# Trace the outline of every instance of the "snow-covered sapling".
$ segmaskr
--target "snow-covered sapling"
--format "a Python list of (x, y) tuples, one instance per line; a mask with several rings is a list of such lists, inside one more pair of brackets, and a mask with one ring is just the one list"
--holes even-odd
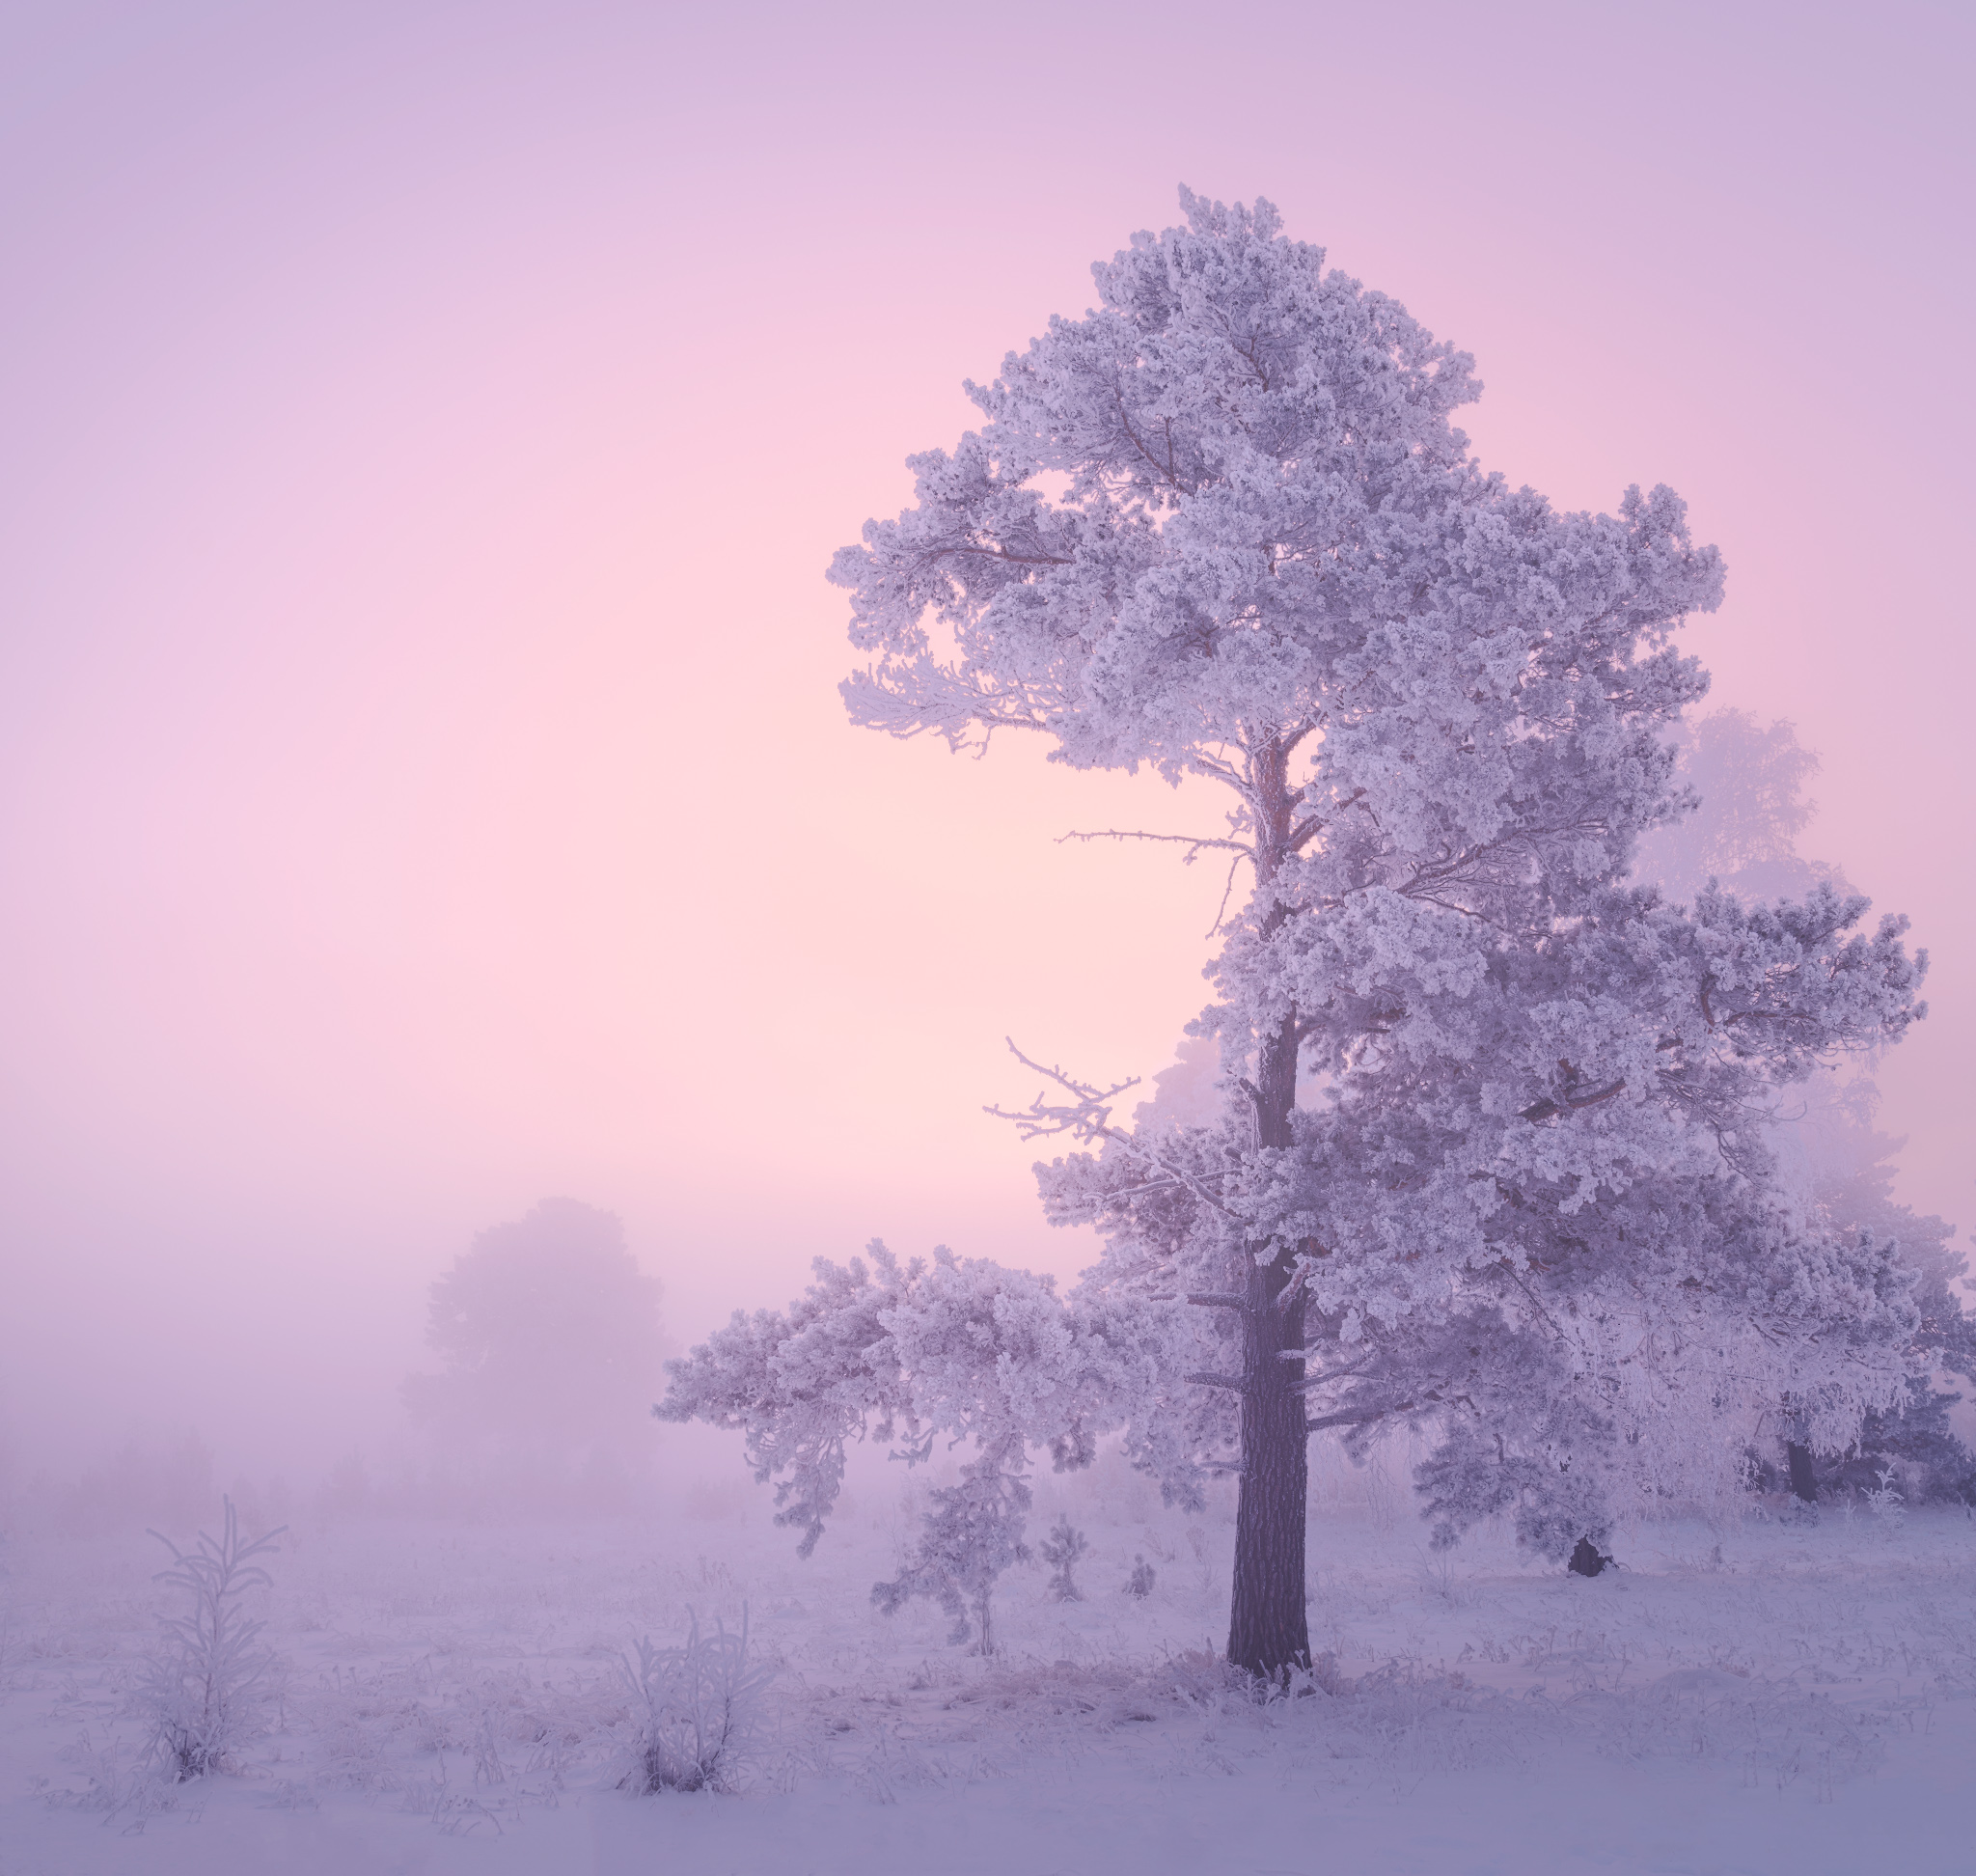
[(259, 1696), (275, 1661), (258, 1639), (265, 1623), (248, 1618), (242, 1605), (250, 1588), (272, 1586), (269, 1575), (251, 1559), (278, 1549), (273, 1540), (286, 1527), (277, 1528), (247, 1543), (240, 1540), (234, 1504), (225, 1498), (223, 1535), (217, 1540), (201, 1531), (196, 1548), (186, 1553), (158, 1531), (150, 1531), (173, 1553), (174, 1564), (154, 1578), (185, 1592), (191, 1606), (182, 1615), (160, 1617), (166, 1639), (164, 1649), (150, 1660), (134, 1694), (135, 1706), (151, 1727), (147, 1755), (176, 1782), (213, 1774), (251, 1733)]
[(1125, 1586), (1126, 1593), (1136, 1599), (1143, 1599), (1149, 1596), (1155, 1586), (1156, 1574), (1153, 1566), (1146, 1561), (1142, 1555), (1136, 1555), (1135, 1567), (1128, 1577)]
[(1066, 1512), (1057, 1521), (1040, 1547), (1042, 1559), (1051, 1566), (1052, 1574), (1048, 1586), (1052, 1597), (1058, 1602), (1082, 1601), (1083, 1596), (1074, 1580), (1074, 1566), (1089, 1550), (1089, 1542), (1082, 1531), (1074, 1527)]
[(631, 1765), (620, 1784), (640, 1793), (730, 1789), (759, 1723), (763, 1696), (777, 1669), (749, 1660), (749, 1617), (744, 1604), (740, 1629), (729, 1633), (718, 1619), (712, 1634), (702, 1633), (691, 1609), (687, 1639), (679, 1647), (658, 1648), (642, 1636), (631, 1652), (619, 1656), (619, 1671), (634, 1697), (630, 1742)]
[(893, 1580), (873, 1585), (872, 1602), (884, 1614), (892, 1615), (913, 1596), (935, 1599), (952, 1622), (948, 1641), (956, 1645), (974, 1640), (974, 1651), (986, 1657), (997, 1652), (992, 1614), (993, 1588), (1004, 1568), (1029, 1560), (1031, 1553), (1020, 1538), (1032, 1495), (1026, 1482), (1004, 1472), (996, 1454), (965, 1467), (959, 1484), (933, 1489), (919, 1538)]

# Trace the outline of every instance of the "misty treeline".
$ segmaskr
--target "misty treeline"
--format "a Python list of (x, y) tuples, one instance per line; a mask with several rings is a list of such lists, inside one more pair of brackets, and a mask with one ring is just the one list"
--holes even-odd
[(482, 1229), (427, 1288), (424, 1338), (438, 1368), (406, 1376), (398, 1391), (405, 1434), (370, 1454), (353, 1446), (310, 1489), (284, 1476), (262, 1480), (216, 1473), (214, 1453), (198, 1432), (151, 1430), (69, 1479), (42, 1473), (4, 1493), (22, 1527), (85, 1537), (146, 1525), (187, 1531), (211, 1518), (225, 1492), (246, 1529), (258, 1531), (309, 1512), (313, 1521), (393, 1511), (491, 1516), (622, 1510), (646, 1496), (657, 1468), (647, 1410), (674, 1343), (664, 1331), (660, 1282), (641, 1270), (617, 1215), (568, 1198), (549, 1198), (516, 1219)]
[[(807, 1554), (826, 1529), (852, 1441), (876, 1438), (916, 1462), (958, 1443), (969, 1454), (882, 1606), (931, 1592), (988, 1646), (988, 1587), (1024, 1544), (1030, 1466), (1086, 1467), (1109, 1436), (1181, 1506), (1225, 1476), (1238, 1492), (1228, 1659), (1271, 1678), (1310, 1667), (1304, 1562), (1308, 1440), (1332, 1437), (1355, 1454), (1402, 1428), (1423, 1446), (1414, 1483), (1437, 1548), (1496, 1515), (1544, 1555), (1598, 1555), (1619, 1520), (1732, 1500), (1789, 1463), (1812, 1493), (1880, 1442), (1925, 1490), (1968, 1490), (1969, 1458), (1947, 1434), (1935, 1375), (1973, 1365), (1945, 1227), (1898, 1206), (1862, 1064), (1919, 1019), (1924, 960), (1832, 870), (1797, 858), (1811, 761), (1786, 727), (1696, 713), (1709, 680), (1674, 642), (1685, 617), (1718, 605), (1724, 570), (1670, 489), (1627, 490), (1616, 514), (1564, 513), (1477, 466), (1452, 415), (1478, 395), (1469, 358), (1282, 233), (1269, 204), (1228, 207), (1182, 193), (1187, 221), (1095, 266), (1098, 308), (1052, 326), (970, 394), (984, 421), (952, 451), (914, 455), (915, 502), (835, 560), (865, 665), (842, 688), (856, 723), (979, 751), (1001, 731), (1043, 735), (1056, 761), (1210, 782), (1227, 792), (1224, 827), (1078, 830), (1083, 838), (1159, 841), (1229, 870), (1212, 985), (1173, 1088), (1121, 1118), (1127, 1090), (1023, 1055), (1042, 1090), (1013, 1123), (1068, 1149), (1035, 1169), (1050, 1220), (1096, 1227), (1105, 1250), (1073, 1288), (975, 1257), (818, 1259), (814, 1284), (785, 1310), (741, 1314), (677, 1364), (659, 1414), (736, 1429)], [(1211, 1100), (1186, 1114), (1166, 1094), (1207, 1077)]]

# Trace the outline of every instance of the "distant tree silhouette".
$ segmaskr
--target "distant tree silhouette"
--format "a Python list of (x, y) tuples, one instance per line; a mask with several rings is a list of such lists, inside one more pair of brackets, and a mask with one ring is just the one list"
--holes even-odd
[(414, 1417), (455, 1445), (550, 1458), (636, 1446), (647, 1436), (646, 1415), (666, 1350), (660, 1321), (661, 1284), (641, 1272), (617, 1216), (565, 1197), (543, 1200), (520, 1220), (482, 1231), (429, 1290), (426, 1342), (445, 1362), (445, 1373), (408, 1377), (401, 1393)]
[[(1809, 1502), (1825, 1490), (1871, 1490), (1887, 1462), (1897, 1465), (1904, 1493), (1913, 1500), (1976, 1499), (1976, 1456), (1949, 1430), (1947, 1415), (1956, 1377), (1976, 1381), (1976, 1319), (1963, 1309), (1959, 1285), (1968, 1261), (1951, 1242), (1955, 1228), (1938, 1216), (1919, 1214), (1896, 1198), (1897, 1157), (1906, 1142), (1874, 1129), (1880, 1090), (1866, 1067), (1854, 1063), (1847, 1073), (1813, 1076), (1796, 1086), (1768, 1133), (1783, 1172), (1829, 1229), (1853, 1240), (1863, 1233), (1893, 1244), (1900, 1263), (1916, 1274), (1914, 1300), (1920, 1313), (1911, 1347), (1918, 1366), (1903, 1406), (1868, 1413), (1853, 1445), (1838, 1451), (1812, 1451), (1782, 1419), (1783, 1463), (1764, 1465), (1759, 1476)], [(1796, 897), (1825, 884), (1849, 895), (1853, 889), (1835, 865), (1799, 854), (1797, 843), (1817, 811), (1802, 791), (1821, 767), (1819, 756), (1798, 744), (1794, 724), (1726, 708), (1682, 727), (1678, 779), (1700, 797), (1695, 814), (1652, 832), (1641, 843), (1636, 874), (1686, 899), (1715, 882), (1745, 899)]]
[(1780, 719), (1765, 725), (1748, 712), (1723, 708), (1684, 726), (1674, 740), (1679, 752), (1678, 781), (1695, 791), (1700, 803), (1695, 813), (1655, 829), (1642, 839), (1634, 869), (1637, 878), (1658, 882), (1671, 898), (1690, 899), (1713, 878), (1743, 898), (1798, 897), (1825, 883), (1847, 895), (1854, 890), (1836, 867), (1799, 855), (1796, 842), (1816, 813), (1817, 803), (1801, 793), (1821, 766), (1818, 755), (1798, 745), (1794, 724)]

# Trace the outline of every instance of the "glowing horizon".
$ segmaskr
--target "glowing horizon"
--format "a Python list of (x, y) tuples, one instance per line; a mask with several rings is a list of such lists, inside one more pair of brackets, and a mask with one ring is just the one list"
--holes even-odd
[(1373, 20), (1255, 8), (1278, 108), (1258, 108), (1244, 34), (1202, 40), (1177, 12), (1010, 13), (998, 32), (1052, 29), (1056, 55), (1016, 92), (965, 30), (892, 8), (672, 22), (623, 10), (357, 9), (304, 21), (219, 6), (19, 23), (0, 92), (15, 290), (0, 313), (4, 505), (8, 1080), (5, 1228), (17, 1307), (37, 1331), (0, 1384), (0, 1420), (23, 1463), (88, 1448), (159, 1414), (232, 1440), (241, 1398), (291, 1397), (291, 1424), (341, 1442), (340, 1402), (387, 1426), (427, 1283), (477, 1232), (558, 1193), (620, 1212), (679, 1333), (793, 1292), (812, 1255), (935, 1243), (1068, 1272), (1087, 1254), (1040, 1221), (1021, 1143), (979, 1111), (1033, 1092), (1002, 1038), (1097, 1077), (1157, 1073), (1196, 1009), (1221, 874), (1152, 850), (1056, 844), (1079, 825), (1187, 826), (1191, 803), (1150, 778), (1072, 775), (1013, 739), (977, 764), (851, 730), (834, 688), (854, 661), (823, 566), (909, 492), (901, 459), (970, 426), (961, 384), (1089, 298), (1087, 263), (1177, 218), (1173, 185), (1278, 203), (1288, 230), (1475, 355), (1488, 394), (1464, 419), (1481, 461), (1572, 508), (1611, 509), (1628, 483), (1670, 483), (1729, 564), (1729, 603), (1687, 631), (1723, 704), (1792, 721), (1825, 763), (1803, 852), (1836, 862), (1935, 954), (1931, 1019), (1879, 1068), (1907, 1200), (1968, 1222), (1969, 791), (1957, 756), (1969, 645), (1958, 550), (1967, 494), (1961, 383), (1885, 365), (1955, 357), (1968, 257), (1937, 233), (1967, 190), (1952, 86), (1967, 25), (1916, 9), (1866, 22), (1833, 9), (1758, 27), (1688, 8), (1644, 44), (1626, 22), (1434, 14), (1426, 47)]

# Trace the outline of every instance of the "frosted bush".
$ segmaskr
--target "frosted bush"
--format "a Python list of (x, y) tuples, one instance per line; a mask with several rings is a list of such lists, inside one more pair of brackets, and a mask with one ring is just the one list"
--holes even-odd
[(271, 1578), (251, 1559), (273, 1551), (282, 1527), (246, 1543), (239, 1538), (236, 1508), (225, 1498), (223, 1535), (217, 1540), (201, 1531), (194, 1551), (181, 1551), (159, 1531), (150, 1531), (173, 1553), (174, 1564), (154, 1578), (185, 1592), (190, 1608), (181, 1615), (161, 1617), (166, 1646), (149, 1661), (134, 1693), (135, 1707), (151, 1728), (146, 1752), (151, 1763), (178, 1782), (213, 1774), (252, 1732), (260, 1697), (275, 1659), (259, 1639), (264, 1623), (247, 1618), (243, 1605), (250, 1588), (271, 1586)]
[(630, 1745), (633, 1763), (620, 1784), (643, 1794), (670, 1791), (729, 1790), (759, 1725), (763, 1696), (777, 1669), (749, 1660), (749, 1622), (745, 1604), (739, 1630), (729, 1633), (718, 1619), (711, 1635), (701, 1632), (695, 1613), (689, 1610), (689, 1632), (683, 1645), (658, 1649), (644, 1636), (619, 1661), (619, 1669), (635, 1699)]
[(1125, 1586), (1126, 1592), (1135, 1599), (1143, 1599), (1150, 1595), (1156, 1581), (1156, 1573), (1153, 1566), (1147, 1562), (1141, 1554), (1135, 1558), (1135, 1567), (1128, 1577)]
[(1048, 1586), (1052, 1597), (1058, 1602), (1082, 1601), (1083, 1596), (1074, 1580), (1074, 1566), (1090, 1549), (1087, 1537), (1072, 1525), (1066, 1512), (1058, 1519), (1040, 1548), (1042, 1559), (1051, 1566), (1052, 1572)]
[(1895, 1488), (1896, 1474), (1890, 1469), (1880, 1469), (1876, 1473), (1877, 1484), (1864, 1492), (1863, 1496), (1878, 1529), (1885, 1535), (1891, 1536), (1905, 1521), (1906, 1513), (1903, 1494)]

